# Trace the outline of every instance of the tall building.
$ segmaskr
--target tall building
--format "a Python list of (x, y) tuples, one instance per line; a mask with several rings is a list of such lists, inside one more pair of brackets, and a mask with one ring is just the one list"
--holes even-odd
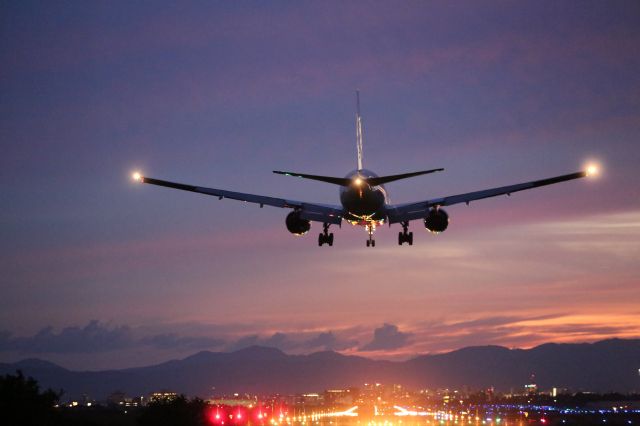
[(536, 374), (532, 373), (529, 379), (529, 383), (524, 386), (525, 388), (525, 394), (530, 395), (536, 395), (538, 392), (538, 387), (536, 383), (535, 375)]

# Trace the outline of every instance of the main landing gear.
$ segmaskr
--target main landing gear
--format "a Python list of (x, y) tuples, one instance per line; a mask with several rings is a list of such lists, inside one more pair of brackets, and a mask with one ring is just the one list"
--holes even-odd
[(328, 223), (324, 223), (323, 226), (323, 233), (320, 233), (318, 239), (318, 245), (322, 247), (325, 243), (331, 246), (333, 245), (334, 237), (333, 233), (328, 232), (330, 224)]
[(398, 237), (398, 244), (401, 245), (406, 242), (409, 245), (413, 245), (413, 232), (408, 232), (409, 221), (406, 221), (401, 223), (403, 230), (402, 232), (399, 232)]
[(375, 247), (375, 241), (372, 237), (374, 228), (373, 229), (373, 225), (367, 225), (367, 229), (369, 237), (366, 243), (366, 246), (369, 247)]

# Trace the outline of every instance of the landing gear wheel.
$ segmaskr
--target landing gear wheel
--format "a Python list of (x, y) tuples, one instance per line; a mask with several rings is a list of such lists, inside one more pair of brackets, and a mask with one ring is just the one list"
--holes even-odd
[(330, 246), (334, 245), (333, 244), (334, 238), (333, 233), (329, 233), (328, 231), (330, 224), (324, 222), (323, 227), (323, 232), (319, 234), (318, 241), (318, 245), (320, 246), (324, 246), (322, 245), (327, 244)]
[(413, 232), (408, 232), (409, 221), (404, 221), (406, 222), (402, 222), (403, 231), (398, 233), (398, 244), (402, 246), (405, 242), (409, 245), (413, 245)]
[(375, 241), (372, 237), (374, 229), (372, 224), (369, 225), (367, 225), (367, 230), (369, 238), (368, 239), (366, 243), (367, 247), (375, 247)]

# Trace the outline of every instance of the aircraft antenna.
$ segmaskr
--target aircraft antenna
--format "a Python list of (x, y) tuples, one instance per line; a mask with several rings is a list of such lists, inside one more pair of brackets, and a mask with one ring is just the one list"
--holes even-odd
[(360, 113), (360, 103), (359, 92), (360, 91), (356, 90), (356, 104), (357, 109), (356, 118), (356, 133), (357, 151), (358, 171), (362, 170), (363, 166), (362, 161), (362, 148), (363, 140), (362, 119)]

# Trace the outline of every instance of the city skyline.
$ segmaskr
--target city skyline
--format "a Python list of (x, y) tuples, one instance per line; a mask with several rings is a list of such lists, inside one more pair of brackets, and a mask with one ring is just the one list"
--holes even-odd
[[(635, 2), (542, 3), (459, 2), (455, 3), (355, 3), (183, 4), (43, 4), (28, 2), (1, 5), (0, 132), (4, 147), (0, 162), (0, 277), (0, 362), (39, 357), (67, 367), (98, 369), (148, 365), (206, 350), (230, 350), (259, 343), (299, 354), (328, 349), (380, 359), (402, 359), (474, 345), (497, 345), (527, 348), (548, 342), (591, 342), (607, 338), (640, 338), (640, 194), (638, 173), (640, 124), (640, 6)], [(355, 168), (354, 89), (361, 90), (365, 165), (383, 175), (444, 166), (446, 172), (386, 185), (394, 202), (412, 201), (418, 193), (430, 198), (578, 171), (592, 160), (602, 165), (602, 176), (450, 208), (450, 229), (436, 237), (412, 223), (415, 239), (412, 248), (395, 245), (399, 226), (377, 230), (375, 251), (363, 248), (363, 231), (344, 223), (332, 249), (317, 247), (317, 223), (306, 237), (295, 238), (285, 230), (285, 211), (136, 185), (129, 177), (133, 169), (175, 181), (290, 198), (335, 203), (338, 195), (335, 187), (271, 174), (276, 169), (340, 176)]]

